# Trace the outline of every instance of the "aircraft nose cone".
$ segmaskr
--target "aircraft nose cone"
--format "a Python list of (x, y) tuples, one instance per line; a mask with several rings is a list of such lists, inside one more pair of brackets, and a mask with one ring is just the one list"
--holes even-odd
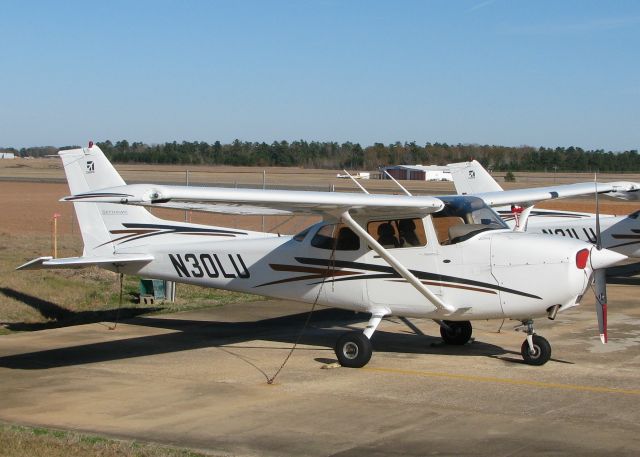
[(596, 247), (592, 247), (590, 255), (591, 267), (595, 270), (610, 267), (628, 258), (627, 256), (611, 250), (606, 249), (602, 249), (598, 250)]

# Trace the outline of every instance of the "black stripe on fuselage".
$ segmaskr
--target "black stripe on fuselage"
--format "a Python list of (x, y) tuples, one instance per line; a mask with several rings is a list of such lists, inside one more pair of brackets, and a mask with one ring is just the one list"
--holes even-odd
[(162, 224), (127, 223), (123, 223), (122, 225), (127, 228), (144, 228), (162, 230), (172, 230), (173, 232), (190, 233), (196, 232), (203, 233), (220, 233), (242, 235), (247, 235), (246, 232), (224, 229), (220, 229), (206, 228), (182, 226)]
[[(343, 268), (362, 269), (375, 272), (384, 273), (383, 275), (370, 275), (366, 276), (367, 279), (382, 278), (397, 278), (402, 277), (392, 267), (388, 266), (349, 261), (296, 257), (297, 261), (303, 264), (326, 266), (333, 266), (339, 268)], [(415, 270), (408, 270), (419, 279), (455, 283), (487, 288), (522, 296), (530, 298), (541, 299), (539, 296), (489, 283), (462, 278)], [(349, 280), (362, 279), (362, 277), (348, 277), (331, 280), (336, 282)]]

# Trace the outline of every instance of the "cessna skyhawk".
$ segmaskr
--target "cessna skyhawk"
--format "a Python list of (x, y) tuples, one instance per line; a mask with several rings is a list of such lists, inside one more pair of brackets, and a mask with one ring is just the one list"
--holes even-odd
[[(74, 203), (84, 243), (83, 256), (71, 258), (39, 257), (17, 268), (21, 269), (74, 268), (96, 265), (113, 271), (337, 307), (372, 315), (364, 331), (347, 332), (338, 339), (334, 350), (341, 365), (349, 367), (363, 367), (373, 355), (370, 339), (384, 316), (426, 317), (438, 322), (444, 342), (463, 345), (472, 337), (472, 320), (511, 318), (522, 322), (527, 334), (520, 351), (527, 364), (542, 365), (550, 359), (552, 349), (546, 339), (534, 333), (534, 318), (549, 317), (577, 305), (587, 289), (592, 273), (621, 261), (627, 257), (576, 239), (556, 238), (512, 231), (482, 199), (472, 196), (406, 196), (276, 190), (237, 189), (146, 184), (127, 185), (96, 145), (87, 148), (59, 151), (72, 195), (62, 199)], [(292, 236), (163, 220), (151, 215), (144, 206), (240, 214), (320, 214), (324, 220)], [(550, 193), (518, 197), (528, 202), (593, 192), (592, 187), (558, 186)], [(623, 190), (624, 186), (599, 184), (599, 189)], [(504, 201), (512, 202), (513, 195), (504, 191)]]

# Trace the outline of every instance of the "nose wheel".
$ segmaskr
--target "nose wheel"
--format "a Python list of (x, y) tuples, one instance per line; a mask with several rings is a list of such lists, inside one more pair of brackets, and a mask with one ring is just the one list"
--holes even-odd
[(533, 321), (527, 321), (523, 323), (526, 326), (527, 336), (521, 347), (521, 354), (524, 360), (524, 362), (530, 365), (539, 366), (543, 365), (548, 362), (551, 356), (551, 344), (544, 338), (536, 334), (533, 328)]

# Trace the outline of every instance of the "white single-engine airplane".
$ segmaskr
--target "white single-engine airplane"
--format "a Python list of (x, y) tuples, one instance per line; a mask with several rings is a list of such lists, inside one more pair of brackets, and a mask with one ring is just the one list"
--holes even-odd
[[(370, 339), (384, 316), (428, 317), (438, 323), (444, 342), (463, 345), (472, 337), (471, 320), (511, 318), (522, 322), (527, 336), (520, 349), (525, 362), (536, 366), (546, 363), (552, 354), (549, 342), (534, 332), (533, 318), (554, 316), (578, 304), (590, 283), (593, 273), (626, 259), (624, 255), (575, 239), (555, 238), (510, 230), (482, 199), (472, 196), (408, 196), (272, 190), (236, 189), (145, 184), (127, 185), (97, 146), (60, 152), (72, 196), (62, 199), (74, 203), (84, 243), (83, 256), (71, 258), (40, 257), (21, 266), (17, 269), (74, 268), (96, 265), (113, 271), (325, 305), (371, 314), (365, 332), (351, 331), (340, 337), (334, 349), (342, 366), (363, 367), (373, 354)], [(153, 216), (143, 206), (176, 208), (236, 214), (312, 214), (324, 216), (322, 221), (293, 236), (289, 236), (163, 220)], [(592, 193), (595, 185), (590, 184), (558, 186), (547, 192), (519, 192), (517, 201), (528, 202)], [(625, 184), (598, 184), (598, 190), (629, 190)], [(494, 199), (512, 203), (515, 195), (505, 191)]]

